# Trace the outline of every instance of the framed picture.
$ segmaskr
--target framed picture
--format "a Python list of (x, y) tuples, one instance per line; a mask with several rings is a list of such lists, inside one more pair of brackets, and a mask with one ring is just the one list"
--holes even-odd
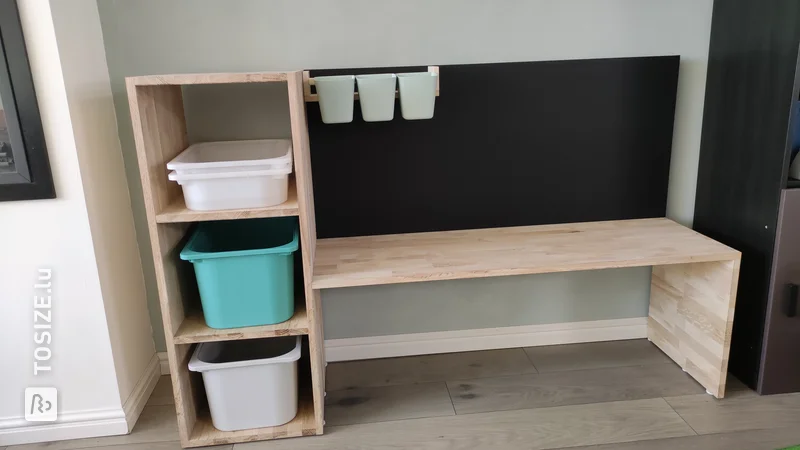
[(39, 112), (17, 7), (16, 0), (0, 0), (0, 201), (24, 200), (54, 198), (55, 192)]

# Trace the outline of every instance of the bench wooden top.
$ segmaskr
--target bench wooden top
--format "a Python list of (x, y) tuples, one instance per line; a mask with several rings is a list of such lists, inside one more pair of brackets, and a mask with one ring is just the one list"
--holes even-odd
[(317, 289), (530, 274), (731, 260), (741, 259), (739, 252), (666, 218), (597, 222), (405, 234), (326, 239), (318, 239), (314, 267), (313, 288)]

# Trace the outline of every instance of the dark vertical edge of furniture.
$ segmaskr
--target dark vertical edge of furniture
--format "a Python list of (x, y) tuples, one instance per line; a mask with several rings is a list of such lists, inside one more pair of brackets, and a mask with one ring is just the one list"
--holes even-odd
[(758, 382), (758, 391), (763, 394), (773, 394), (800, 391), (800, 318), (796, 314), (797, 288), (792, 289), (792, 285), (800, 284), (800, 227), (800, 189), (787, 189), (782, 192), (780, 215), (777, 228), (774, 261), (770, 286), (761, 363), (762, 367)]
[(789, 112), (791, 108), (800, 29), (800, 2), (793, 0), (760, 1), (752, 0), (715, 1), (713, 13), (694, 224), (696, 230), (743, 252), (730, 365), (730, 371), (748, 385), (755, 387), (759, 371), (770, 273), (781, 189), (786, 183), (786, 147)]

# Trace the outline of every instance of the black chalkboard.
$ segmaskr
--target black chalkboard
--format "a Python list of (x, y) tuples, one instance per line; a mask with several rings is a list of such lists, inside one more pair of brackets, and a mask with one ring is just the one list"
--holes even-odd
[[(354, 122), (347, 124), (322, 124), (318, 103), (307, 104), (311, 148), (317, 228), (319, 238), (656, 217), (665, 215), (679, 64), (677, 56), (440, 66), (440, 91), (433, 120), (403, 121), (398, 100), (394, 120), (388, 122), (364, 123), (356, 100)], [(425, 67), (313, 70), (311, 76), (319, 75), (424, 71)]]

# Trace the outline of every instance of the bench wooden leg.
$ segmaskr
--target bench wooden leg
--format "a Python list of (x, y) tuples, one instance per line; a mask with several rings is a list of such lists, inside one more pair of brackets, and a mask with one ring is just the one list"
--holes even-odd
[(652, 273), (648, 327), (648, 338), (717, 398), (724, 398), (740, 260), (723, 261), (654, 266)]

